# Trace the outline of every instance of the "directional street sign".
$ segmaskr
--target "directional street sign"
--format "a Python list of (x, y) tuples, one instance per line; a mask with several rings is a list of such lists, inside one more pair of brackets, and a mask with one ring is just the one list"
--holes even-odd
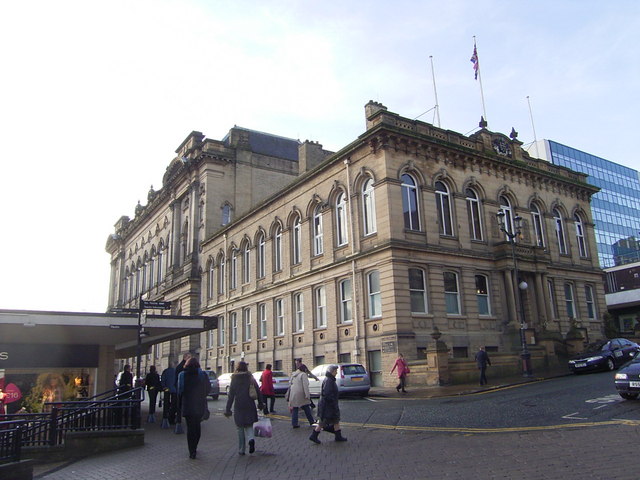
[(166, 310), (171, 308), (171, 302), (169, 301), (156, 301), (140, 300), (140, 308), (143, 309), (162, 309)]
[(138, 309), (128, 308), (112, 308), (109, 313), (119, 314), (138, 313), (139, 311)]

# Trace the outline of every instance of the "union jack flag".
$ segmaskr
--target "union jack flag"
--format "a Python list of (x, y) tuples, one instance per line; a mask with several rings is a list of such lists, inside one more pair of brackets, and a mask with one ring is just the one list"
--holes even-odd
[(478, 79), (479, 63), (476, 46), (474, 45), (473, 53), (470, 59), (470, 60), (473, 64), (473, 67), (475, 75), (475, 80), (477, 80)]

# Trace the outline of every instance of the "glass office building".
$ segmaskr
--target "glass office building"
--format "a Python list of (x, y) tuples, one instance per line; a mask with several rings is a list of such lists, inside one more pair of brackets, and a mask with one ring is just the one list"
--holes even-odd
[(599, 260), (602, 268), (640, 261), (640, 179), (638, 171), (547, 139), (532, 144), (528, 149), (531, 155), (588, 175), (587, 182), (598, 187), (602, 190), (594, 195), (591, 202)]

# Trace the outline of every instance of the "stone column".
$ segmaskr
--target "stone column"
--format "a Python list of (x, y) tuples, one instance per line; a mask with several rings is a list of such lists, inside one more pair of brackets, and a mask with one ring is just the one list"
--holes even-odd
[(508, 310), (508, 314), (509, 322), (513, 322), (515, 324), (520, 323), (517, 321), (518, 317), (516, 309), (515, 294), (513, 284), (512, 272), (509, 270), (504, 270), (504, 277), (506, 296)]
[(435, 326), (431, 334), (432, 340), (428, 342), (426, 350), (427, 362), (427, 385), (431, 386), (444, 385), (450, 383), (450, 375), (448, 365), (448, 354), (449, 350), (446, 344), (439, 340), (441, 334), (438, 328)]

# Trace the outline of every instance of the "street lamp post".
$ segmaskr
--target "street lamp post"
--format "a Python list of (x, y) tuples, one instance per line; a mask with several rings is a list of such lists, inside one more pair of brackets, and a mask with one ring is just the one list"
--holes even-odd
[(500, 230), (505, 233), (511, 246), (514, 269), (514, 277), (513, 281), (516, 288), (514, 289), (516, 305), (516, 310), (520, 317), (520, 326), (521, 356), (523, 372), (524, 377), (532, 377), (532, 369), (530, 352), (528, 351), (525, 332), (526, 326), (524, 305), (521, 292), (527, 289), (528, 285), (525, 281), (519, 282), (519, 272), (516, 253), (516, 238), (521, 234), (522, 228), (522, 217), (516, 215), (513, 219), (513, 226), (507, 223), (505, 210), (501, 210), (496, 214)]

